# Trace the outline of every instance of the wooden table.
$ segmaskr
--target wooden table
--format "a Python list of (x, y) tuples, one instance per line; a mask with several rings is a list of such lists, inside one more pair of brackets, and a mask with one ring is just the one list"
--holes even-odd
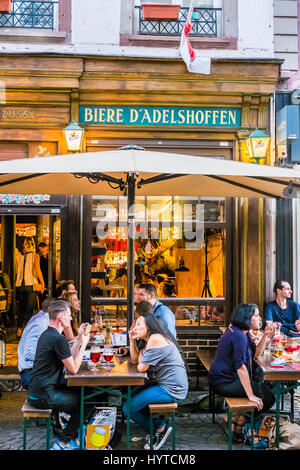
[[(72, 386), (81, 387), (80, 412), (80, 449), (82, 449), (83, 439), (82, 439), (84, 404), (89, 403), (88, 400), (93, 397), (105, 393), (115, 394), (117, 389), (123, 387), (127, 387), (127, 392), (124, 396), (128, 403), (129, 416), (127, 416), (126, 435), (126, 448), (130, 450), (130, 413), (131, 387), (134, 386), (144, 385), (147, 374), (138, 372), (135, 364), (132, 364), (129, 357), (117, 359), (115, 356), (113, 360), (114, 366), (110, 370), (106, 370), (103, 366), (96, 371), (92, 371), (87, 368), (87, 361), (83, 361), (79, 371), (74, 375), (67, 371), (65, 374), (68, 386)], [(85, 387), (91, 387), (95, 390), (89, 395), (85, 395)]]
[[(273, 390), (276, 400), (276, 446), (279, 450), (279, 430), (280, 408), (280, 402), (281, 394), (284, 390), (284, 381), (295, 381), (300, 380), (300, 370), (294, 370), (291, 366), (293, 363), (286, 363), (285, 367), (279, 368), (275, 368), (271, 367), (270, 363), (276, 358), (270, 351), (265, 351), (263, 356), (256, 359), (257, 363), (261, 366), (264, 373), (264, 377), (266, 381), (271, 381), (275, 383)], [(299, 365), (299, 369), (300, 369), (300, 362), (295, 363), (295, 364)]]

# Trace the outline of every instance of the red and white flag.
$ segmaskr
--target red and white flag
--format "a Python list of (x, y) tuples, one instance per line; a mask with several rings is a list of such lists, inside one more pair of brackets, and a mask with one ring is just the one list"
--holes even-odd
[(209, 57), (205, 57), (197, 56), (196, 52), (192, 47), (188, 36), (190, 32), (192, 27), (191, 22), (191, 13), (192, 15), (194, 1), (192, 1), (184, 28), (181, 35), (180, 49), (180, 53), (183, 59), (187, 66), (188, 71), (192, 73), (206, 74), (210, 74), (211, 59)]

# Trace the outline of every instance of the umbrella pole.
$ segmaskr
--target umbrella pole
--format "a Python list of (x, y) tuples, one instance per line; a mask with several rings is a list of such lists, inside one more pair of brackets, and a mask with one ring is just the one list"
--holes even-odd
[(134, 201), (135, 203), (135, 178), (133, 174), (129, 174), (127, 180), (127, 187), (128, 209), (128, 236), (127, 259), (127, 326), (128, 330), (132, 323), (134, 318), (134, 253), (135, 220)]

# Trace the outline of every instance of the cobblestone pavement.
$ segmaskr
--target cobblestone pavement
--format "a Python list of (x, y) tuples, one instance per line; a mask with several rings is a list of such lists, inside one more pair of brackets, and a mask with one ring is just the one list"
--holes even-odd
[[(212, 423), (212, 419), (211, 414), (203, 412), (185, 412), (184, 408), (177, 413), (176, 422), (177, 450), (227, 450), (227, 438), (220, 424), (223, 414), (216, 415), (216, 423)], [(22, 450), (23, 440), (22, 414), (21, 409), (25, 399), (26, 394), (23, 390), (12, 392), (4, 392), (0, 401), (0, 450)], [(33, 424), (28, 428), (27, 443), (27, 450), (45, 450), (45, 428)], [(132, 437), (140, 437), (145, 435), (142, 430), (133, 423), (131, 426), (131, 433)], [(116, 450), (125, 449), (125, 424), (120, 423), (118, 427), (123, 433), (123, 437)], [(295, 404), (295, 421), (300, 423), (299, 410), (300, 395), (296, 395)], [(142, 450), (145, 442), (144, 439), (136, 442), (132, 442), (132, 450)], [(242, 444), (234, 444), (232, 449), (239, 450), (249, 450), (249, 447)], [(169, 439), (163, 447), (162, 450), (171, 450), (171, 439)], [(191, 402), (200, 392), (190, 392), (188, 398)]]
[[(176, 420), (177, 426), (177, 446), (178, 450), (212, 450), (216, 449), (225, 450), (227, 447), (226, 437), (220, 426), (216, 423), (212, 424), (211, 415), (204, 413), (189, 413), (179, 412)], [(4, 392), (0, 402), (0, 450), (22, 450), (23, 440), (22, 442), (23, 433), (21, 408), (24, 402), (26, 394), (23, 390), (15, 392)], [(29, 427), (27, 438), (27, 446), (28, 450), (41, 450), (45, 449), (45, 429), (34, 424)], [(140, 428), (133, 424), (131, 426), (131, 433), (132, 437), (140, 437), (144, 435)], [(121, 442), (118, 446), (118, 450), (125, 449), (125, 425), (120, 423), (120, 427), (123, 432), (123, 437)], [(142, 440), (137, 442), (132, 442), (132, 449), (143, 449), (144, 442), (146, 441)], [(166, 449), (171, 449), (171, 438), (163, 448)]]
[[(216, 422), (212, 424), (212, 415), (199, 410), (199, 406), (195, 406), (195, 400), (207, 390), (207, 380), (205, 376), (200, 379), (200, 389), (203, 391), (196, 391), (192, 384), (190, 391), (187, 398), (179, 408), (176, 414), (176, 433), (177, 449), (180, 451), (187, 450), (204, 451), (227, 450), (227, 438), (220, 424), (225, 413), (216, 414)], [(26, 393), (23, 389), (15, 391), (4, 391), (0, 403), (0, 451), (9, 450), (15, 451), (22, 450), (23, 442), (23, 434), (22, 415), (21, 408), (25, 400)], [(28, 428), (27, 439), (27, 450), (45, 450), (46, 438), (45, 428), (33, 424)], [(7, 345), (7, 365), (12, 366), (16, 366), (16, 345)], [(300, 424), (300, 387), (295, 393), (295, 422)], [(125, 424), (118, 423), (118, 428), (123, 434), (122, 440), (117, 447), (117, 451), (125, 449)], [(138, 426), (131, 424), (131, 437), (144, 437), (144, 434)], [(145, 442), (144, 439), (131, 442), (131, 450), (142, 450)], [(242, 444), (233, 444), (233, 450), (249, 450), (250, 448)], [(171, 450), (171, 437), (162, 448), (162, 450)], [(285, 409), (289, 409), (290, 404), (289, 396), (285, 398)], [(119, 404), (113, 402), (109, 404), (112, 406)]]

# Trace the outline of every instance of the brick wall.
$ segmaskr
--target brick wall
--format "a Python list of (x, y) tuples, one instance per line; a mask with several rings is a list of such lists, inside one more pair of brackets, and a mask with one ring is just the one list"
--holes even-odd
[[(189, 375), (192, 377), (196, 376), (197, 366), (197, 360), (194, 351), (198, 349), (205, 348), (203, 349), (212, 348), (216, 348), (218, 344), (219, 338), (221, 333), (219, 332), (213, 334), (207, 335), (200, 333), (198, 335), (194, 333), (190, 335), (178, 333), (178, 342), (187, 361), (189, 369)], [(206, 374), (206, 370), (200, 363), (199, 371), (200, 375)]]

